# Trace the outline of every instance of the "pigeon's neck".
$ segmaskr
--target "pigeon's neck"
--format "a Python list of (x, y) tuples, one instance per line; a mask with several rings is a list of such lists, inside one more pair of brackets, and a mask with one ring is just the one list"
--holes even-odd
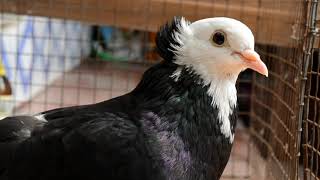
[[(234, 111), (235, 107), (229, 99), (230, 93), (237, 93), (230, 84), (221, 82), (216, 84), (204, 84), (200, 77), (191, 71), (177, 66), (171, 67), (164, 67), (160, 65), (146, 73), (142, 81), (135, 91), (139, 93), (146, 103), (144, 109), (149, 109), (152, 113), (145, 116), (149, 117), (144, 128), (151, 132), (159, 145), (157, 147), (166, 167), (169, 171), (182, 176), (187, 172), (187, 174), (199, 175), (201, 174), (207, 177), (219, 177), (227, 162), (230, 154), (232, 144), (229, 138), (233, 138), (236, 120)], [(216, 174), (211, 174), (210, 168), (216, 170)], [(221, 95), (221, 100), (217, 95)], [(193, 178), (197, 180), (202, 178)], [(194, 171), (203, 172), (198, 173)]]
[[(233, 113), (236, 107), (237, 99), (237, 93), (235, 85), (237, 77), (237, 75), (232, 75), (228, 73), (220, 75), (216, 75), (211, 77), (206, 77), (204, 78), (200, 75), (198, 75), (191, 70), (185, 69), (182, 67), (177, 67), (177, 69), (173, 72), (171, 76), (177, 84), (185, 84), (185, 81), (189, 81), (191, 80), (194, 82), (187, 88), (189, 89), (188, 93), (193, 93), (193, 97), (197, 97), (192, 99), (193, 102), (201, 101), (202, 103), (206, 99), (212, 100), (210, 104), (206, 104), (206, 106), (200, 108), (196, 107), (198, 111), (208, 111), (203, 108), (205, 108), (212, 110), (212, 109), (217, 113), (217, 117), (211, 117), (218, 120), (218, 122), (214, 122), (220, 124), (220, 131), (232, 144), (234, 136), (234, 126), (231, 121), (230, 117)], [(192, 91), (193, 88), (197, 91)]]
[[(181, 95), (181, 106), (185, 105), (183, 118), (180, 119), (180, 128), (185, 139), (191, 147), (195, 148), (195, 152), (198, 152), (199, 157), (203, 157), (205, 161), (207, 157), (211, 157), (215, 151), (217, 146), (225, 146), (226, 150), (230, 147), (233, 141), (236, 121), (235, 111), (237, 98), (234, 78), (230, 77), (213, 79), (209, 82), (205, 82), (200, 76), (195, 74), (191, 71), (186, 69), (181, 69), (180, 75), (176, 77), (178, 68), (173, 74), (174, 81), (180, 86), (184, 86), (185, 91)], [(186, 86), (189, 82), (190, 84)]]
[(142, 80), (138, 86), (134, 91), (141, 95), (140, 98), (148, 99), (148, 104), (145, 108), (167, 116), (172, 112), (182, 116), (180, 120), (181, 124), (185, 123), (190, 125), (199, 129), (208, 128), (208, 132), (212, 132), (217, 133), (225, 139), (229, 140), (230, 145), (233, 141), (235, 124), (235, 120), (230, 118), (234, 115), (234, 110), (236, 109), (237, 97), (235, 83), (237, 77), (232, 77), (227, 74), (224, 78), (218, 77), (212, 77), (211, 81), (207, 81), (190, 69), (183, 66), (179, 66), (172, 63), (163, 63), (150, 68), (145, 74)]

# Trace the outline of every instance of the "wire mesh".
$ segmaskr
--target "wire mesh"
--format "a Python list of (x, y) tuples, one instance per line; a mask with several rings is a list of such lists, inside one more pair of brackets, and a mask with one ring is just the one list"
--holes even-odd
[[(8, 114), (30, 114), (54, 108), (99, 102), (125, 93), (134, 88), (146, 68), (159, 61), (159, 57), (155, 52), (154, 33), (162, 23), (177, 15), (182, 15), (191, 21), (207, 17), (226, 16), (241, 20), (249, 26), (254, 33), (257, 44), (256, 48), (270, 70), (269, 79), (254, 75), (250, 71), (241, 75), (237, 83), (240, 121), (244, 123), (243, 127), (238, 127), (231, 158), (223, 175), (225, 179), (298, 179), (300, 139), (299, 141), (301, 112), (302, 106), (299, 98), (304, 91), (301, 87), (304, 81), (300, 74), (305, 56), (303, 48), (306, 15), (306, 9), (312, 5), (311, 1), (297, 0), (199, 0), (108, 0), (49, 0), (45, 1), (29, 0), (1, 0), (0, 5), (0, 59), (6, 72), (1, 74), (3, 83), (0, 87), (0, 111)], [(307, 157), (304, 161), (305, 171), (314, 177), (318, 175), (319, 144), (317, 139), (319, 116), (319, 102), (318, 87), (319, 63), (312, 63), (308, 78), (307, 89), (313, 89), (306, 93), (306, 107), (310, 107), (303, 125), (305, 142), (303, 149)], [(249, 137), (247, 126), (251, 127), (251, 137)], [(314, 55), (313, 61), (319, 61), (318, 56)], [(255, 168), (264, 167), (261, 171)], [(315, 49), (314, 54), (319, 53)]]
[(320, 170), (319, 166), (320, 160), (320, 144), (319, 140), (320, 126), (320, 93), (319, 89), (320, 85), (320, 75), (319, 42), (318, 23), (317, 17), (318, 11), (318, 1), (310, 2), (309, 8), (308, 6), (311, 15), (308, 18), (307, 26), (308, 28), (307, 32), (309, 37), (308, 48), (308, 57), (304, 60), (306, 61), (305, 70), (306, 83), (305, 90), (304, 99), (303, 126), (303, 139), (302, 144), (303, 148), (302, 151), (303, 155), (304, 179), (320, 179)]
[(320, 179), (320, 167), (319, 169), (320, 163), (320, 145), (319, 141), (320, 133), (320, 115), (319, 117), (320, 111), (320, 95), (319, 90), (320, 76), (319, 49), (314, 49), (312, 53), (312, 58), (310, 62), (310, 67), (308, 71), (308, 80), (305, 97), (306, 99), (306, 107), (304, 123), (303, 127), (304, 129), (303, 154), (304, 152), (304, 167), (305, 179)]
[[(293, 11), (297, 12), (291, 17), (295, 23), (291, 26), (294, 30), (294, 32), (283, 37), (292, 40), (286, 46), (266, 45), (258, 45), (257, 50), (266, 63), (269, 70), (269, 75), (268, 79), (258, 76), (254, 76), (253, 83), (251, 118), (252, 123), (251, 130), (254, 144), (253, 146), (262, 157), (265, 163), (260, 171), (264, 172), (262, 177), (268, 179), (297, 179), (299, 166), (299, 151), (300, 123), (299, 125), (300, 95), (301, 78), (300, 74), (303, 57), (303, 38), (305, 19), (305, 2), (301, 1), (294, 1), (295, 5)], [(283, 21), (284, 16), (278, 16), (272, 20), (279, 22)], [(281, 9), (281, 3), (275, 2), (275, 8)], [(269, 31), (269, 37), (271, 40), (274, 36), (273, 31)]]
[(263, 79), (260, 77), (255, 77), (254, 84), (252, 106), (252, 128), (251, 128), (253, 137), (258, 146), (262, 156), (266, 159), (267, 163), (266, 167), (268, 174), (265, 176), (276, 179), (295, 179), (295, 172), (297, 168), (297, 143), (298, 129), (297, 125), (299, 88), (299, 75), (300, 69), (297, 62), (300, 59), (295, 58), (295, 49), (284, 49), (279, 47), (259, 46), (259, 52), (266, 61), (270, 71), (270, 74), (268, 80)]

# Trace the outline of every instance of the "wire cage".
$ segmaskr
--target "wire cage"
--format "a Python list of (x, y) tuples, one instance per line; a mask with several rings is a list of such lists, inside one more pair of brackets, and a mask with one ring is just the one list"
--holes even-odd
[(320, 70), (319, 47), (320, 49), (318, 28), (319, 26), (318, 21), (319, 16), (318, 3), (316, 2), (312, 2), (309, 7), (310, 14), (313, 16), (308, 17), (307, 26), (309, 31), (309, 37), (307, 43), (307, 51), (306, 55), (309, 56), (305, 59), (304, 74), (306, 83), (304, 88), (305, 92), (303, 95), (304, 101), (304, 107), (302, 117), (302, 126), (303, 130), (302, 137), (302, 145), (303, 163), (304, 179), (319, 179), (320, 175), (319, 167), (320, 163), (320, 145), (319, 141), (320, 107), (320, 94), (319, 90), (320, 76)]
[(319, 88), (320, 78), (320, 46), (316, 22), (318, 1), (312, 0), (239, 0), (134, 0), (108, 0), (49, 0), (45, 1), (1, 0), (0, 5), (0, 85), (0, 117), (15, 114), (32, 114), (54, 108), (99, 102), (121, 95), (133, 89), (139, 81), (142, 74), (148, 67), (161, 60), (155, 50), (155, 33), (161, 24), (175, 16), (181, 15), (192, 21), (206, 17), (227, 16), (241, 20), (251, 28), (256, 38), (256, 49), (266, 63), (270, 72), (268, 80), (249, 71), (241, 74), (237, 83), (239, 114), (239, 124), (236, 130), (236, 135), (231, 157), (222, 177), (224, 179), (320, 179), (320, 145), (319, 141), (320, 113), (320, 92)]
[(319, 63), (319, 49), (312, 49), (312, 59), (309, 66), (307, 75), (308, 79), (306, 86), (305, 101), (306, 105), (303, 120), (303, 145), (302, 152), (304, 155), (303, 163), (304, 167), (304, 179), (319, 179), (320, 174), (319, 170), (320, 162), (320, 155), (319, 150), (320, 146), (319, 141), (319, 127), (320, 101), (319, 87), (320, 79), (319, 68), (320, 70)]

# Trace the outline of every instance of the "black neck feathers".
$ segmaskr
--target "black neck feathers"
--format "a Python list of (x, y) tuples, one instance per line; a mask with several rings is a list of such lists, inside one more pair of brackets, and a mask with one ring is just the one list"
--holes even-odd
[(168, 61), (173, 61), (174, 59), (174, 48), (171, 46), (173, 45), (177, 46), (181, 46), (174, 37), (174, 33), (178, 32), (179, 34), (182, 20), (182, 17), (174, 17), (173, 20), (172, 20), (161, 27), (157, 34), (156, 39), (156, 44), (159, 55), (165, 60)]
[[(199, 76), (186, 68), (167, 61), (163, 61), (149, 69), (144, 75), (137, 88), (130, 94), (140, 101), (140, 105), (143, 109), (156, 114), (158, 118), (148, 118), (143, 127), (152, 131), (153, 135), (159, 138), (168, 138), (170, 142), (174, 144), (175, 150), (178, 154), (170, 153), (166, 154), (161, 147), (167, 147), (164, 141), (158, 140), (153, 141), (158, 143), (160, 148), (154, 152), (162, 156), (171, 158), (175, 168), (182, 169), (184, 173), (187, 173), (189, 178), (185, 178), (178, 173), (177, 169), (171, 169), (167, 172), (169, 177), (173, 179), (219, 179), (224, 168), (228, 161), (230, 154), (232, 145), (229, 139), (222, 134), (221, 127), (222, 125), (218, 118), (219, 110), (212, 106), (212, 98), (207, 93), (209, 86), (204, 86)], [(236, 121), (236, 114), (234, 111), (230, 116), (230, 122), (233, 134)], [(174, 80), (171, 76), (179, 66), (182, 69), (178, 80)], [(177, 162), (177, 160), (188, 162), (188, 156), (191, 160), (191, 164), (182, 164)], [(184, 154), (187, 156), (182, 159), (179, 155)], [(149, 139), (155, 139), (151, 135)], [(162, 134), (171, 134), (166, 136)], [(169, 166), (164, 164), (165, 168)], [(183, 142), (183, 145), (178, 143)]]

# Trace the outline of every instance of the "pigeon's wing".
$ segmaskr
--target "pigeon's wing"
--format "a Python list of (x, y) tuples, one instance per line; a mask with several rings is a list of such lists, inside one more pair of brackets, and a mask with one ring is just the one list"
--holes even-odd
[(141, 179), (150, 179), (154, 174), (151, 159), (148, 154), (148, 149), (145, 143), (144, 135), (139, 128), (138, 124), (126, 115), (121, 114), (89, 112), (82, 113), (78, 111), (63, 109), (61, 113), (57, 110), (48, 112), (45, 116), (45, 120), (48, 121), (43, 127), (35, 130), (31, 136), (23, 141), (16, 147), (12, 157), (12, 161), (5, 171), (5, 177), (16, 180), (24, 180), (28, 179), (32, 180), (77, 178), (84, 179), (106, 179), (110, 180)]

